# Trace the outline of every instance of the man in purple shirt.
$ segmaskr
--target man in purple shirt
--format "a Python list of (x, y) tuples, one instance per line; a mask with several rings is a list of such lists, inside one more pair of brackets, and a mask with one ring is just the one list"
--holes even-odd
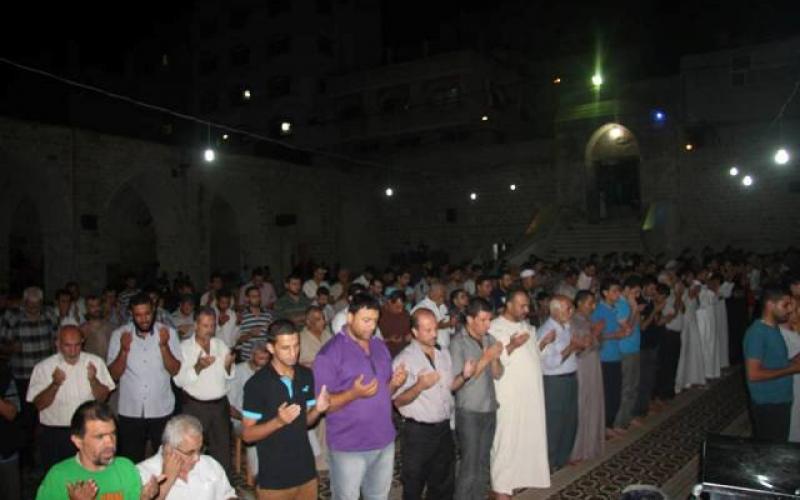
[(382, 340), (373, 338), (379, 316), (379, 305), (375, 298), (364, 294), (354, 296), (348, 307), (347, 325), (322, 347), (313, 364), (315, 384), (318, 390), (325, 384), (330, 394), (330, 406), (326, 420), (332, 495), (334, 500), (358, 500), (360, 493), (364, 500), (385, 500), (389, 493), (393, 474), (395, 430), (391, 420), (392, 410), (391, 394), (404, 383), (407, 374), (404, 366), (399, 366), (393, 371), (390, 353)]

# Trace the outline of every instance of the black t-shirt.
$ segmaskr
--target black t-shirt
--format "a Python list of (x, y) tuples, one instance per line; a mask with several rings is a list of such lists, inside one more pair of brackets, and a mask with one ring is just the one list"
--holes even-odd
[[(665, 330), (665, 326), (659, 326), (657, 322), (655, 317), (647, 328), (642, 330), (641, 335), (641, 349), (650, 349), (657, 348), (659, 345), (661, 337)], [(642, 320), (643, 320), (651, 315), (655, 306), (652, 301), (644, 299), (640, 299), (638, 303), (646, 305), (641, 313)]]
[(244, 386), (243, 417), (255, 420), (260, 424), (273, 419), (277, 414), (278, 407), (285, 402), (289, 404), (295, 403), (301, 406), (300, 415), (291, 423), (255, 444), (258, 456), (259, 468), (257, 481), (259, 487), (267, 489), (284, 489), (302, 485), (316, 476), (315, 462), (307, 434), (306, 417), (307, 410), (315, 404), (314, 387), (314, 380), (312, 371), (300, 365), (295, 365), (294, 379), (282, 378), (269, 363), (252, 376)]

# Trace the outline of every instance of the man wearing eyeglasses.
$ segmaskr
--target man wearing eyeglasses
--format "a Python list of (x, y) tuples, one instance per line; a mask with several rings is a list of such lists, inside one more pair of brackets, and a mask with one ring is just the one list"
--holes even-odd
[(162, 438), (162, 445), (155, 455), (138, 464), (137, 468), (144, 484), (148, 483), (154, 477), (161, 482), (158, 496), (158, 500), (225, 500), (237, 498), (236, 492), (229, 482), (222, 466), (210, 456), (204, 454), (203, 427), (198, 419), (190, 415), (178, 415), (167, 421)]

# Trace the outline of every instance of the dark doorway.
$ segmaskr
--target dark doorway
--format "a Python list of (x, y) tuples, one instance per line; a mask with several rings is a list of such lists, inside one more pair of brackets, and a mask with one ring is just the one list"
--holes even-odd
[(603, 162), (596, 164), (597, 180), (597, 185), (601, 198), (609, 210), (627, 207), (638, 211), (641, 205), (641, 200), (639, 184), (639, 159), (624, 159), (620, 161), (610, 164)]

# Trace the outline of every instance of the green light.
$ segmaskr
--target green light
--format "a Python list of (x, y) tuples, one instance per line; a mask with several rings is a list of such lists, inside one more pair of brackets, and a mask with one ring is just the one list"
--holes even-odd
[(595, 73), (592, 77), (591, 79), (592, 83), (595, 87), (599, 87), (602, 86), (603, 82), (603, 78), (601, 74), (599, 73)]

